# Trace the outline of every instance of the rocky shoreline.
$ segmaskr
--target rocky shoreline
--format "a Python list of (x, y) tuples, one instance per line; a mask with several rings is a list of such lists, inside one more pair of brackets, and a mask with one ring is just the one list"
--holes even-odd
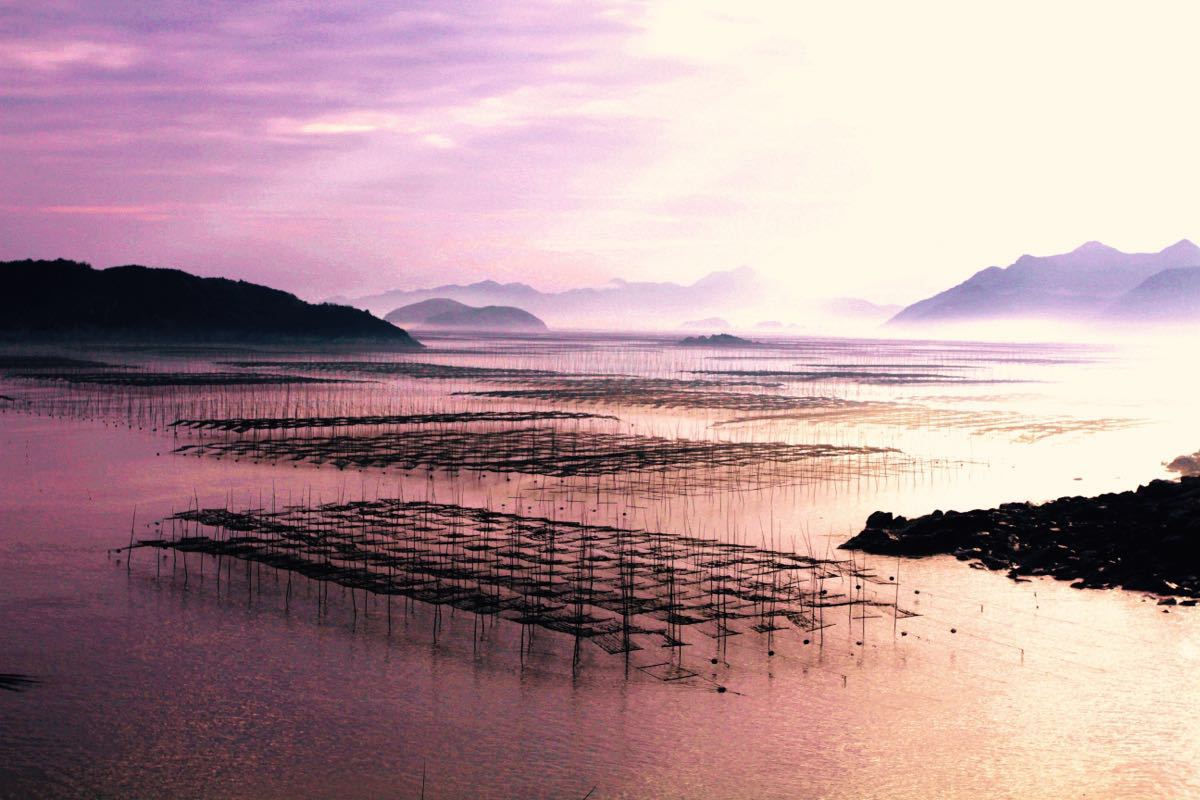
[(1156, 480), (1133, 491), (1105, 494), (1095, 497), (1067, 497), (1041, 504), (1009, 503), (987, 510), (936, 512), (910, 520), (880, 510), (870, 515), (863, 531), (840, 547), (875, 554), (920, 557), (946, 553), (992, 570), (1006, 570), (1011, 578), (1042, 575), (1071, 581), (1074, 588), (1121, 588), (1166, 596), (1191, 598), (1182, 602), (1192, 606), (1200, 596), (1200, 477), (1184, 477), (1177, 481)]

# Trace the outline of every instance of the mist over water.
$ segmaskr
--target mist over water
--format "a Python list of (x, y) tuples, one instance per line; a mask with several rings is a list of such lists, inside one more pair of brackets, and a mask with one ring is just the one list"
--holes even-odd
[[(1076, 590), (1047, 578), (1018, 583), (947, 557), (900, 561), (835, 550), (878, 508), (908, 515), (1127, 489), (1172, 474), (1165, 464), (1200, 447), (1188, 342), (1174, 337), (1064, 344), (766, 338), (748, 348), (679, 348), (672, 337), (548, 336), (485, 341), (448, 334), (425, 338), (429, 351), (406, 356), (241, 350), (151, 352), (129, 349), (68, 354), (124, 367), (5, 370), (0, 406), (0, 671), (38, 679), (22, 692), (0, 691), (0, 796), (421, 796), (432, 797), (641, 797), (914, 797), (1043, 796), (1180, 797), (1200, 792), (1200, 726), (1191, 712), (1200, 642), (1193, 609), (1163, 610), (1137, 592)], [(269, 509), (379, 498), (419, 501), (692, 537), (852, 563), (863, 584), (844, 571), (827, 584), (871, 603), (824, 609), (817, 631), (786, 624), (769, 638), (742, 623), (723, 641), (684, 626), (684, 645), (612, 655), (584, 640), (575, 664), (573, 636), (497, 618), (300, 579), (258, 564), (152, 547), (111, 553), (134, 539), (163, 537), (168, 516), (190, 508)], [(679, 441), (842, 448), (786, 467), (678, 459), (647, 471), (612, 459), (632, 448), (658, 453)], [(497, 449), (431, 447), (388, 463), (376, 463), (416, 433), (473, 442), (532, 428), (558, 432), (522, 465)], [(237, 383), (230, 374), (318, 377), (331, 382)], [(241, 420), (230, 428), (170, 425), (178, 420)], [(461, 462), (467, 453), (502, 464), (480, 471)], [(662, 663), (695, 676), (663, 681)], [(226, 377), (197, 386), (193, 376), (209, 371)], [(113, 384), (106, 374), (158, 376)]]

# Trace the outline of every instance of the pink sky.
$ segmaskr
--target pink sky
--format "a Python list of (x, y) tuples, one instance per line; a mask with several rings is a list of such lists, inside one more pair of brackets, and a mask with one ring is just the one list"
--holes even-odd
[(326, 3), (57, 2), (0, 4), (0, 258), (67, 256), (107, 265), (136, 262), (257, 280), (312, 297), (492, 278), (558, 288), (620, 278), (692, 281), (710, 271), (744, 265), (823, 295), (859, 295), (879, 302), (909, 301), (1025, 253), (1061, 252), (1092, 238), (1129, 250), (1156, 250), (1183, 237), (1197, 238), (1200, 120), (1192, 101), (1197, 14), (1190, 4), (1147, 3), (1112, 11), (1081, 4), (1008, 3), (983, 11), (960, 2), (907, 4), (634, 2), (373, 3), (351, 11)]

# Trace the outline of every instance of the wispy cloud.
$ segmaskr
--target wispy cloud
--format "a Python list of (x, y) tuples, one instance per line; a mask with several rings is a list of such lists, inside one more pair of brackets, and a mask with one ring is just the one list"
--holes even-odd
[(119, 70), (129, 68), (137, 61), (138, 49), (132, 46), (82, 40), (61, 40), (27, 41), (11, 39), (6, 41), (0, 41), (0, 63), (38, 72), (57, 71), (73, 67), (89, 67), (107, 70)]
[(133, 216), (147, 219), (152, 218), (161, 219), (167, 216), (161, 207), (147, 206), (123, 206), (119, 205), (97, 206), (63, 205), (54, 205), (35, 208), (30, 210), (38, 213), (113, 216)]

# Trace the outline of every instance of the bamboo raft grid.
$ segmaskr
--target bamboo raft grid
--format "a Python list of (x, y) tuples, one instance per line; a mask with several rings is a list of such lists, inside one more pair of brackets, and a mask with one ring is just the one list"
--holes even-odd
[(323, 373), (359, 373), (368, 375), (425, 379), (454, 380), (556, 387), (577, 382), (591, 383), (599, 381), (613, 384), (632, 392), (655, 392), (736, 386), (778, 388), (781, 384), (774, 381), (755, 380), (730, 376), (719, 378), (695, 379), (633, 375), (598, 376), (539, 369), (452, 365), (418, 361), (227, 361), (224, 365), (246, 368), (285, 369)]
[(911, 404), (886, 402), (864, 402), (857, 408), (814, 409), (807, 412), (792, 412), (757, 415), (713, 422), (714, 427), (735, 426), (740, 424), (802, 421), (900, 427), (912, 429), (930, 428), (963, 430), (975, 435), (1004, 434), (1011, 435), (1015, 441), (1023, 443), (1038, 442), (1050, 437), (1080, 433), (1095, 433), (1133, 428), (1146, 423), (1141, 419), (1117, 417), (1081, 418), (1062, 416), (1032, 416), (1016, 412), (985, 409), (950, 409)]
[[(312, 394), (254, 395), (253, 390), (346, 391), (369, 385), (350, 381), (299, 378), (300, 382), (274, 380), (212, 385), (203, 382), (157, 383), (157, 378), (148, 379), (150, 385), (70, 383), (54, 380), (49, 374), (37, 376), (48, 392), (55, 385), (72, 387), (62, 393), (7, 395), (0, 409), (86, 419), (114, 419), (136, 427), (239, 432), (320, 427), (323, 422), (344, 426), (423, 424), (418, 417), (437, 424), (440, 413), (447, 413), (446, 423), (474, 421), (464, 415), (476, 415), (479, 421), (504, 422), (502, 414), (529, 414), (528, 420), (611, 419), (611, 415), (559, 410), (442, 412), (316, 415), (311, 412), (334, 406), (359, 409), (365, 398), (349, 394), (339, 397)], [(1019, 442), (1030, 443), (1057, 436), (1128, 429), (1144, 424), (1146, 420), (1119, 417), (1081, 418), (1060, 415), (1040, 417), (1010, 411), (935, 407), (912, 402), (866, 401), (816, 396), (804, 397), (717, 391), (677, 390), (643, 393), (643, 383), (626, 379), (601, 378), (559, 383), (560, 389), (509, 389), (454, 392), (460, 400), (475, 400), (481, 404), (500, 399), (690, 410), (741, 411), (741, 416), (711, 420), (713, 428), (764, 423), (810, 422), (924, 429), (958, 429), (976, 435), (1007, 434)], [(968, 397), (930, 397), (935, 402), (963, 402)], [(389, 406), (405, 405), (404, 396), (384, 401)], [(974, 399), (991, 403), (1003, 398), (988, 396)]]
[(763, 378), (789, 382), (805, 383), (833, 381), (874, 385), (924, 385), (949, 384), (962, 385), (1003, 384), (1019, 382), (1014, 380), (988, 378), (937, 371), (918, 371), (902, 368), (880, 369), (838, 369), (831, 366), (824, 369), (794, 370), (692, 370), (690, 373), (707, 376), (729, 376)]
[(544, 411), (505, 411), (443, 412), (419, 414), (381, 415), (355, 415), (335, 416), (177, 419), (168, 426), (195, 430), (243, 433), (251, 431), (294, 430), (322, 428), (342, 428), (353, 427), (450, 424), (484, 422), (526, 422), (548, 420), (575, 420), (594, 419), (617, 420), (614, 416), (583, 412), (542, 410)]
[(422, 361), (356, 361), (348, 360), (326, 361), (265, 361), (252, 360), (248, 361), (226, 361), (221, 364), (242, 368), (262, 368), (299, 370), (313, 372), (358, 373), (380, 376), (390, 376), (420, 379), (450, 379), (504, 381), (557, 377), (563, 374), (551, 370), (502, 367), (485, 367), (442, 364)]
[[(696, 631), (723, 648), (728, 637), (748, 633), (765, 634), (769, 648), (776, 633), (788, 629), (819, 633), (834, 623), (825, 619), (827, 609), (846, 607), (849, 621), (867, 618), (866, 608), (893, 609), (897, 616), (914, 616), (890, 601), (867, 595), (865, 583), (889, 585), (852, 561), (828, 560), (747, 545), (634, 529), (557, 520), (435, 502), (383, 499), (266, 510), (190, 509), (160, 522), (161, 538), (132, 541), (130, 548), (158, 548), (260, 564), (287, 574), (290, 600), (291, 575), (387, 597), (390, 627), (392, 595), (574, 636), (576, 665), (581, 641), (588, 641), (609, 654), (626, 654), (652, 647), (682, 648), (690, 643), (684, 631)], [(825, 588), (827, 580), (848, 585), (845, 594)], [(684, 676), (669, 669), (664, 681)]]
[(18, 373), (11, 376), (15, 379), (125, 387), (221, 386), (256, 385), (319, 384), (349, 382), (341, 379), (277, 374), (272, 373), (226, 372), (173, 372), (120, 370), (116, 371), (77, 371)]
[[(979, 435), (1002, 434), (1025, 443), (1057, 436), (1134, 427), (1143, 421), (1117, 418), (1079, 419), (1059, 416), (1043, 418), (990, 410), (944, 409), (907, 402), (856, 400), (839, 397), (792, 397), (770, 392), (780, 384), (760, 382), (766, 378), (791, 375), (790, 371), (764, 369), (692, 371), (725, 375), (722, 381), (643, 375), (574, 373), (561, 369), (535, 369), (506, 366), (463, 366), (410, 360), (398, 361), (328, 360), (251, 360), (218, 362), (242, 369), (252, 367), (350, 374), (356, 371), (375, 377), (443, 378), (470, 382), (518, 384), (491, 390), (475, 386), (452, 394), (486, 403), (498, 399), (542, 401), (550, 404), (579, 403), (738, 414), (709, 421), (715, 426), (791, 420), (890, 427), (956, 429)], [(854, 382), (852, 374), (870, 375), (885, 370), (901, 375), (942, 374), (992, 363), (1079, 363), (1086, 351), (1035, 348), (1046, 355), (1028, 357), (1003, 346), (954, 345), (923, 343), (869, 343), (814, 340), (779, 345), (780, 354), (709, 356), (714, 359), (757, 359), (809, 357), (812, 369), (831, 382)], [(140, 427), (161, 428), (178, 417), (195, 418), (201, 401), (176, 394), (166, 402), (133, 396), (108, 400), (97, 394), (87, 397), (17, 397), (4, 408), (76, 416), (125, 418)], [(238, 384), (186, 385), (196, 381), (250, 381), (243, 390), (264, 379), (264, 390), (281, 380), (283, 390), (296, 381), (338, 381), (341, 377), (329, 377), (236, 373), (136, 373), (126, 367), (117, 370), (89, 372), (102, 380), (130, 381), (130, 385), (108, 385), (114, 391), (203, 389), (221, 391), (225, 408), (212, 408), (206, 417), (244, 417), (232, 404), (244, 404), (235, 394)], [(50, 369), (52, 364), (88, 364), (79, 360), (20, 355), (12, 364)], [(288, 417), (336, 417), (337, 408), (291, 409), (292, 398), (282, 397)], [(662, 370), (662, 351), (652, 348), (635, 367)], [(371, 407), (352, 416), (386, 415), (391, 410)], [(848, 359), (861, 354), (863, 344), (872, 344), (872, 358)], [(260, 407), (255, 416), (277, 415), (277, 409)], [(614, 351), (627, 354), (639, 349), (624, 343)], [(753, 386), (764, 392), (729, 391), (740, 386)], [(35, 376), (47, 383), (55, 383), (53, 372)], [(488, 350), (470, 350), (471, 355), (496, 356)], [(79, 374), (79, 380), (92, 380), (88, 374)], [(570, 368), (566, 361), (551, 366)], [(738, 376), (758, 379), (738, 382)], [(374, 395), (367, 403), (377, 407)], [(345, 386), (356, 384), (347, 376)], [(598, 344), (590, 350), (605, 351)]]
[[(488, 383), (512, 383), (518, 386), (452, 392), (454, 396), (560, 403), (583, 403), (670, 409), (712, 410), (755, 414), (748, 417), (716, 421), (720, 425), (790, 419), (914, 428), (956, 428), (980, 435), (1013, 434), (1018, 442), (1031, 443), (1055, 436), (1123, 429), (1143, 424), (1142, 420), (1122, 418), (1082, 419), (1062, 416), (1035, 418), (1013, 412), (949, 409), (889, 401), (868, 401), (826, 396), (793, 396), (762, 392), (728, 391), (737, 388), (778, 389), (782, 384), (770, 380), (823, 381), (890, 385), (951, 384), (1006, 384), (1020, 381), (907, 370), (845, 369), (846, 364), (831, 364), (827, 369), (802, 372), (775, 370), (691, 370), (705, 379), (696, 379), (619, 375), (573, 375), (556, 371), (470, 367), (413, 362), (302, 362), (306, 368), (321, 371), (360, 371), (416, 377), (456, 378)], [(242, 366), (297, 366), (297, 362), (250, 362), (229, 362)], [(1046, 359), (1025, 359), (1039, 364)]]
[(544, 427), (531, 427), (499, 430), (429, 429), (383, 432), (371, 435), (297, 436), (278, 438), (243, 437), (178, 446), (176, 453), (277, 462), (282, 461), (330, 464), (339, 468), (388, 468), (533, 474), (557, 478), (591, 477), (652, 473), (693, 472), (685, 484), (691, 489), (762, 487), (869, 474), (881, 469), (896, 470), (910, 461), (894, 448), (759, 442), (703, 441)]
[[(293, 383), (246, 384), (240, 383), (211, 385), (183, 384), (145, 386), (96, 384), (43, 380), (0, 383), (0, 390), (13, 399), (0, 406), (0, 413), (7, 410), (44, 416), (94, 420), (151, 430), (169, 430), (177, 432), (222, 432), (220, 420), (246, 422), (250, 430), (303, 429), (322, 420), (344, 420), (348, 426), (370, 426), (380, 417), (383, 424), (425, 424), (416, 419), (440, 414), (465, 415), (462, 419), (450, 418), (447, 423), (471, 422), (470, 414), (496, 415), (495, 422), (504, 422), (505, 411), (497, 411), (491, 401), (463, 398), (446, 405), (443, 396), (424, 395), (408, 391), (381, 391), (378, 384), (355, 380)], [(573, 420), (604, 419), (606, 415), (564, 410), (532, 409), (513, 413), (539, 414), (541, 419)], [(173, 422), (196, 422), (200, 427)]]
[(571, 403), (596, 403), (678, 409), (712, 409), (724, 411), (755, 412), (866, 408), (870, 403), (833, 397), (813, 396), (790, 396), (762, 393), (711, 390), (707, 387), (722, 385), (704, 381), (658, 381), (624, 378), (587, 378), (550, 382), (536, 388), (510, 388), (491, 390), (455, 391), (455, 395), (501, 399)]

